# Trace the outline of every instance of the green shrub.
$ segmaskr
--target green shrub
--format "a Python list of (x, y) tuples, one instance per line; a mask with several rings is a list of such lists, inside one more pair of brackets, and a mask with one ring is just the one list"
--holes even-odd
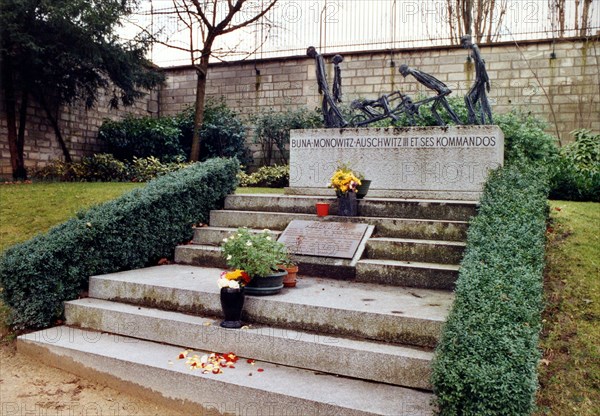
[(98, 139), (102, 142), (106, 143), (108, 152), (112, 154), (119, 160), (130, 161), (135, 157), (142, 158), (152, 156), (156, 157), (163, 162), (169, 162), (185, 160), (187, 155), (182, 146), (182, 133), (175, 120), (171, 117), (152, 118), (146, 117), (136, 118), (131, 115), (120, 121), (105, 120), (99, 130)]
[(181, 169), (190, 165), (182, 162), (163, 163), (155, 157), (140, 158), (134, 157), (132, 161), (121, 162), (109, 154), (98, 154), (93, 156), (84, 158), (81, 162), (67, 163), (60, 161), (53, 161), (46, 166), (32, 173), (32, 177), (44, 180), (75, 181), (87, 182), (100, 181), (108, 182), (113, 181), (122, 181), (145, 182), (167, 173)]
[(441, 415), (528, 415), (532, 413), (537, 387), (537, 367), (540, 356), (538, 340), (541, 327), (542, 297), (546, 221), (548, 213), (547, 197), (548, 191), (546, 172), (538, 167), (515, 164), (493, 172), (486, 184), (478, 215), (471, 223), (468, 234), (467, 250), (460, 269), (455, 294), (455, 299), (434, 358), (432, 382), (440, 410)]
[(600, 202), (600, 134), (594, 134), (589, 130), (582, 129), (571, 132), (575, 137), (575, 141), (560, 149), (560, 154), (550, 166), (551, 176), (551, 190), (550, 195), (551, 199), (582, 201), (593, 201)]
[(193, 223), (207, 221), (210, 210), (218, 207), (225, 196), (235, 188), (236, 181), (235, 176), (239, 168), (237, 160), (213, 159), (161, 177), (117, 199), (93, 208), (37, 237), (7, 249), (0, 258), (0, 280), (3, 301), (12, 308), (12, 324), (17, 328), (39, 328), (53, 324), (63, 311), (62, 301), (76, 298), (87, 287), (89, 276), (143, 267), (171, 254), (177, 244), (191, 239)]
[(241, 187), (259, 187), (280, 188), (289, 186), (289, 165), (281, 165), (279, 166), (264, 166), (260, 168), (255, 172), (251, 174), (248, 174), (242, 171), (238, 172), (238, 179)]
[[(200, 159), (204, 160), (215, 157), (235, 157), (244, 165), (252, 162), (252, 158), (249, 150), (245, 143), (246, 135), (245, 127), (237, 114), (227, 106), (223, 99), (218, 100), (210, 98), (205, 103), (204, 119), (201, 131), (201, 138)], [(182, 146), (186, 155), (190, 155), (193, 132), (195, 108), (189, 107), (174, 118), (182, 133)]]
[(254, 138), (254, 142), (260, 144), (264, 164), (268, 166), (274, 163), (280, 163), (287, 164), (289, 159), (289, 154), (290, 130), (295, 129), (303, 129), (318, 128), (323, 126), (321, 115), (316, 111), (310, 111), (304, 108), (298, 109), (287, 109), (283, 112), (276, 112), (272, 110), (258, 114), (252, 117), (252, 121), (255, 126)]
[(133, 161), (127, 165), (128, 176), (128, 180), (135, 182), (146, 182), (163, 175), (189, 166), (189, 164), (181, 162), (161, 163), (156, 157), (138, 158), (134, 157)]

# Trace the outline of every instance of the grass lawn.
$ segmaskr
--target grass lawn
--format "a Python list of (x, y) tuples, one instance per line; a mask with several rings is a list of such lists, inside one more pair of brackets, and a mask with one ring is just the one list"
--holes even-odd
[(130, 190), (144, 185), (137, 183), (65, 183), (55, 182), (12, 185), (0, 185), (0, 253), (13, 244), (27, 240), (35, 235), (46, 231), (52, 227), (72, 217), (80, 210), (113, 199)]
[(600, 409), (600, 204), (553, 201), (551, 205), (552, 222), (549, 229), (545, 283), (546, 306), (541, 345), (544, 355), (539, 371), (541, 389), (538, 395), (539, 410), (536, 415), (600, 415)]

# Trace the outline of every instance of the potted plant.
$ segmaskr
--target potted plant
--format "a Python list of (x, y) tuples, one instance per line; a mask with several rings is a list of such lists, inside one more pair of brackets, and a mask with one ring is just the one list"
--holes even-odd
[(270, 230), (266, 229), (259, 233), (251, 232), (246, 228), (240, 228), (233, 234), (223, 240), (222, 251), (227, 263), (231, 268), (242, 270), (248, 274), (250, 281), (245, 287), (246, 294), (253, 295), (269, 295), (279, 293), (283, 286), (283, 280), (287, 272), (277, 267), (287, 256), (286, 246), (274, 239)]
[(242, 328), (241, 315), (245, 297), (244, 291), (244, 287), (250, 282), (250, 278), (248, 274), (242, 270), (237, 269), (232, 271), (223, 271), (220, 276), (217, 282), (220, 292), (220, 300), (224, 316), (224, 320), (219, 325), (226, 328)]
[(328, 186), (335, 189), (336, 194), (338, 198), (338, 215), (343, 216), (353, 216), (357, 215), (357, 210), (358, 206), (356, 196), (357, 188), (361, 185), (361, 181), (355, 173), (349, 168), (347, 164), (338, 164), (338, 166), (332, 177)]
[(299, 269), (297, 264), (289, 257), (281, 263), (280, 268), (287, 271), (287, 275), (285, 276), (283, 281), (284, 287), (295, 287), (297, 283), (297, 274)]

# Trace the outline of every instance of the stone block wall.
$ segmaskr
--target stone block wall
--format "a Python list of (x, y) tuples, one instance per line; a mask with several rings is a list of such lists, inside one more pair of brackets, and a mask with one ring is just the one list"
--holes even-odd
[[(571, 131), (578, 128), (588, 128), (600, 132), (600, 41), (569, 40), (556, 42), (546, 41), (529, 42), (518, 45), (511, 43), (479, 47), (485, 60), (492, 88), (489, 96), (494, 113), (505, 113), (515, 108), (543, 117), (550, 123), (549, 132), (559, 136), (563, 144), (572, 140)], [(259, 61), (213, 64), (209, 71), (207, 94), (211, 96), (223, 96), (231, 107), (245, 116), (269, 109), (280, 111), (287, 107), (319, 107), (321, 100), (317, 90), (314, 60), (307, 57), (294, 57)], [(405, 79), (398, 72), (399, 66), (404, 63), (437, 77), (453, 90), (453, 95), (464, 96), (468, 91), (474, 78), (474, 66), (467, 61), (468, 51), (459, 47), (443, 47), (364, 53), (344, 54), (344, 60), (341, 64), (343, 81), (344, 102), (348, 103), (357, 98), (376, 98), (383, 94), (398, 90), (413, 96), (420, 93), (432, 94), (410, 76)], [(167, 68), (168, 79), (160, 94), (161, 114), (174, 114), (194, 102), (196, 72), (190, 67)], [(333, 79), (333, 65), (327, 64), (329, 79)], [(255, 147), (255, 158), (260, 155)]]
[[(507, 113), (514, 107), (546, 118), (550, 124), (549, 131), (560, 137), (563, 144), (572, 140), (569, 132), (577, 128), (587, 128), (600, 132), (600, 41), (573, 39), (569, 40), (524, 42), (518, 46), (513, 43), (480, 46), (493, 87), (489, 95), (494, 113)], [(319, 108), (321, 100), (317, 90), (314, 60), (301, 56), (294, 57), (212, 64), (208, 76), (207, 95), (215, 97), (223, 96), (228, 104), (244, 117), (270, 108), (279, 111), (291, 107)], [(342, 67), (344, 102), (349, 103), (356, 98), (376, 98), (382, 94), (400, 90), (414, 97), (417, 93), (431, 94), (411, 77), (404, 79), (398, 72), (399, 66), (404, 63), (433, 75), (448, 85), (453, 91), (453, 95), (464, 96), (470, 88), (474, 75), (473, 65), (467, 62), (468, 51), (458, 47), (437, 47), (379, 52), (345, 53)], [(61, 114), (63, 132), (75, 158), (101, 150), (101, 146), (95, 140), (98, 128), (104, 118), (119, 118), (128, 113), (139, 115), (173, 115), (195, 102), (196, 74), (192, 67), (166, 68), (167, 82), (161, 89), (140, 100), (134, 108), (110, 111), (104, 101), (90, 111), (76, 107), (65, 108)], [(60, 158), (61, 153), (50, 126), (45, 120), (41, 109), (32, 106), (25, 150), (28, 167), (40, 165), (51, 159)], [(6, 176), (10, 171), (5, 114), (0, 106), (0, 175)], [(327, 64), (329, 79), (333, 78), (333, 65)], [(255, 160), (260, 157), (257, 147), (253, 145)]]
[[(153, 91), (138, 101), (132, 106), (111, 110), (107, 98), (101, 93), (97, 104), (94, 108), (87, 110), (84, 105), (65, 106), (57, 112), (64, 140), (74, 160), (80, 160), (82, 157), (103, 151), (103, 145), (97, 141), (97, 132), (104, 119), (120, 119), (129, 113), (138, 116), (153, 116), (158, 114), (158, 91)], [(28, 111), (24, 148), (25, 163), (28, 170), (38, 168), (47, 164), (49, 160), (63, 159), (63, 154), (55, 136), (54, 131), (42, 108), (32, 101)], [(7, 179), (12, 177), (8, 139), (7, 121), (3, 98), (0, 102), (0, 177)]]

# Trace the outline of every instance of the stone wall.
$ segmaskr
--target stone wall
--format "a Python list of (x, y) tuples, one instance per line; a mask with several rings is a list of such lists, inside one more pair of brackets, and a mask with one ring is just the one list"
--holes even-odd
[[(568, 133), (577, 128), (589, 128), (600, 132), (600, 41), (586, 42), (578, 39), (553, 43), (549, 41), (524, 43), (518, 46), (513, 43), (479, 47), (485, 60), (492, 86), (489, 96), (494, 113), (505, 113), (516, 108), (544, 117), (551, 123), (549, 131), (559, 136), (564, 144), (573, 139)], [(307, 106), (311, 109), (321, 105), (317, 89), (314, 60), (303, 57), (259, 61), (214, 64), (209, 71), (207, 94), (213, 96), (224, 96), (228, 104), (242, 114), (247, 115), (266, 109), (282, 110), (287, 107)], [(399, 66), (404, 63), (433, 75), (451, 87), (454, 95), (464, 96), (472, 84), (475, 68), (466, 61), (469, 52), (459, 47), (410, 49), (384, 53), (380, 52), (345, 54), (342, 69), (344, 102), (348, 103), (357, 98), (375, 98), (398, 89), (412, 96), (426, 91), (410, 77), (405, 80), (398, 72)], [(161, 114), (174, 114), (194, 102), (196, 72), (188, 66), (167, 69), (168, 79), (160, 94)], [(333, 65), (327, 64), (329, 79), (333, 78)], [(554, 49), (555, 59), (551, 55)]]
[[(589, 128), (600, 132), (600, 41), (575, 40), (545, 41), (480, 46), (481, 52), (486, 61), (492, 89), (489, 95), (495, 113), (504, 113), (516, 108), (544, 117), (551, 123), (549, 131), (559, 135), (564, 144), (573, 139), (568, 133), (577, 128)], [(208, 72), (208, 96), (224, 96), (229, 105), (245, 116), (269, 109), (281, 110), (287, 107), (305, 106), (313, 109), (321, 104), (317, 90), (314, 61), (304, 56), (253, 61), (213, 64)], [(428, 93), (410, 77), (405, 80), (397, 71), (402, 62), (433, 75), (453, 88), (453, 95), (464, 96), (471, 84), (474, 74), (473, 66), (466, 61), (469, 52), (456, 46), (376, 52), (346, 53), (342, 65), (344, 101), (348, 103), (357, 98), (375, 98), (398, 89), (413, 96), (419, 92)], [(92, 110), (76, 107), (65, 108), (60, 117), (64, 135), (75, 158), (103, 150), (96, 140), (97, 130), (104, 118), (120, 118), (126, 113), (140, 115), (166, 115), (175, 114), (195, 101), (196, 74), (192, 67), (166, 68), (167, 81), (158, 94), (154, 93), (139, 101), (134, 108), (109, 111), (105, 101)], [(39, 166), (62, 155), (54, 134), (41, 109), (34, 106), (30, 110), (29, 125), (25, 147), (27, 167)], [(0, 177), (11, 173), (7, 139), (6, 120), (0, 99)], [(332, 65), (328, 64), (329, 80), (333, 78)], [(254, 147), (255, 157), (260, 156)]]
[[(102, 144), (97, 142), (97, 132), (104, 119), (121, 119), (127, 114), (133, 114), (137, 116), (152, 116), (158, 114), (158, 91), (154, 91), (138, 101), (131, 107), (121, 107), (115, 110), (109, 109), (108, 100), (102, 93), (95, 108), (86, 110), (84, 105), (65, 106), (58, 112), (62, 134), (74, 160), (79, 160), (84, 156), (100, 152), (104, 149)], [(48, 161), (63, 158), (63, 154), (55, 136), (54, 131), (43, 110), (40, 106), (33, 102), (30, 106), (27, 119), (27, 129), (25, 133), (24, 154), (25, 162), (27, 169), (33, 169), (44, 166)], [(7, 122), (3, 98), (0, 102), (0, 177), (7, 179), (12, 176), (8, 139)]]

